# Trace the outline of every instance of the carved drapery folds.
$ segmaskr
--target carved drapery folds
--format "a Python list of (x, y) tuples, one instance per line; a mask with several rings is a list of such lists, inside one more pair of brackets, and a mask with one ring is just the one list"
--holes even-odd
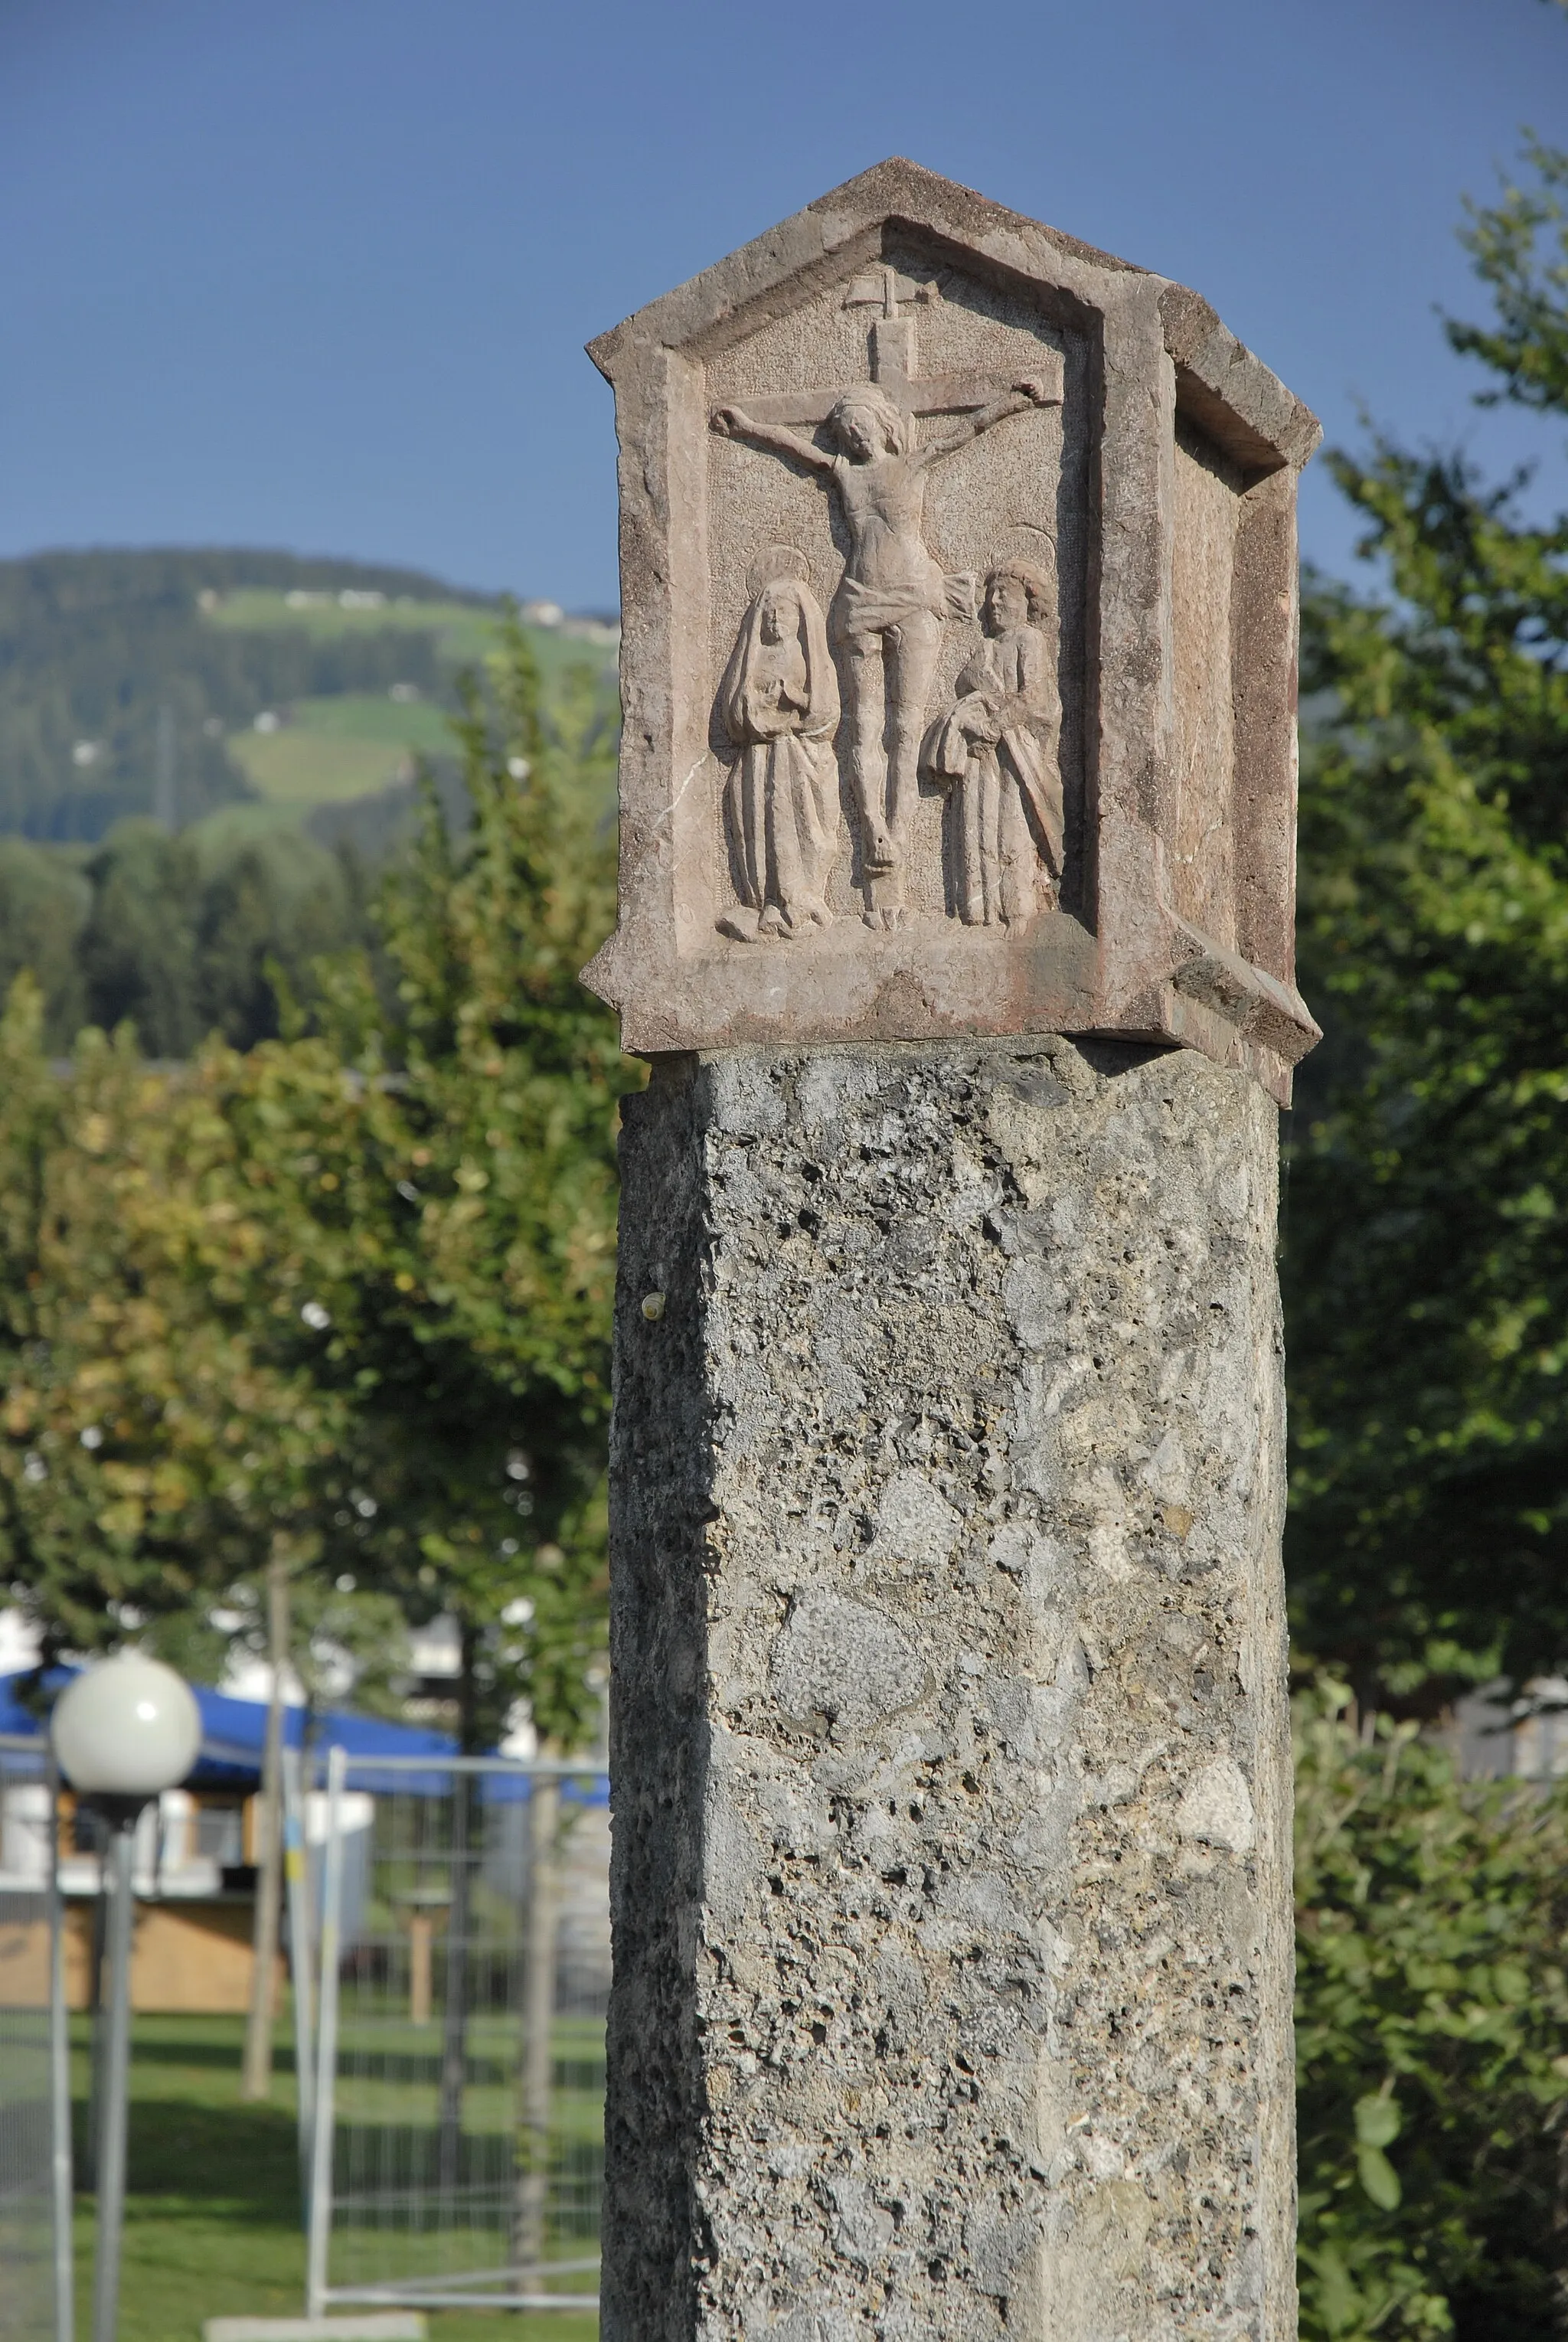
[[(1059, 904), (1066, 854), (1053, 581), (1038, 565), (1017, 559), (997, 565), (985, 578), (982, 641), (955, 676), (951, 707), (927, 726), (928, 696), (921, 686), (949, 620), (974, 626), (974, 575), (930, 568), (920, 588), (871, 590), (846, 569), (825, 622), (799, 549), (774, 545), (752, 565), (749, 599), (719, 692), (715, 726), (734, 756), (721, 812), (735, 901), (719, 914), (719, 932), (742, 943), (794, 938), (833, 924), (827, 880), (841, 854), (841, 792), (858, 829), (867, 926), (891, 927), (903, 918), (899, 870), (918, 811), (914, 775), (943, 801), (944, 910), (967, 926), (1016, 926)], [(850, 676), (847, 752), (842, 766), (834, 748), (842, 697), (828, 644), (830, 625), (839, 659)], [(910, 742), (907, 774), (889, 755), (877, 761), (868, 806), (865, 770), (890, 731), (900, 747)]]
[(996, 567), (986, 581), (985, 640), (955, 678), (954, 707), (931, 728), (923, 751), (923, 766), (949, 796), (946, 849), (949, 909), (967, 926), (1019, 925), (1059, 902), (1064, 872), (1065, 824), (1059, 754), (1061, 712), (1054, 650), (1054, 594), (1043, 570), (1019, 561)]
[(724, 798), (726, 837), (737, 900), (720, 918), (721, 931), (742, 942), (792, 936), (833, 924), (824, 895), (828, 875), (838, 850), (839, 817), (837, 776), (832, 744), (840, 712), (838, 685), (828, 650), (824, 617), (808, 586), (806, 558), (794, 548), (774, 546), (757, 561), (748, 580), (753, 594), (721, 686), (718, 725), (736, 755)]

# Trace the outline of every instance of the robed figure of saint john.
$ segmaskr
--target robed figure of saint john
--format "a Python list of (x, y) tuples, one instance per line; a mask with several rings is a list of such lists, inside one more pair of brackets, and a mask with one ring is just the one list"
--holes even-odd
[(722, 931), (742, 941), (793, 936), (833, 923), (824, 891), (839, 846), (838, 775), (833, 743), (840, 716), (839, 691), (821, 607), (808, 586), (805, 557), (792, 547), (774, 547), (754, 568), (748, 582), (752, 595), (720, 687), (717, 711), (720, 726), (735, 756), (725, 790), (725, 826), (738, 903), (717, 922)]
[(1051, 580), (1034, 565), (1019, 560), (997, 565), (987, 577), (983, 618), (986, 639), (954, 680), (954, 705), (928, 732), (922, 752), (922, 769), (948, 794), (948, 867), (954, 910), (967, 925), (1015, 925), (1057, 904), (1063, 874), (1064, 819), (1059, 751), (1061, 711), (1052, 646), (1044, 627), (1054, 622), (1055, 598)]

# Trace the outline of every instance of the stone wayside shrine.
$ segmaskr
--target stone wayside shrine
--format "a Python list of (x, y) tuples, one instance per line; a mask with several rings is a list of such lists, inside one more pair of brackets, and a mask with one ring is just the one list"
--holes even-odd
[(654, 1073), (626, 1114), (612, 1476), (614, 1926), (603, 2304), (605, 2342), (1281, 2342), (1294, 2333), (1289, 1765), (1281, 1554), (1283, 1403), (1274, 1270), (1276, 1113), (1317, 1030), (1293, 985), (1296, 476), (1319, 436), (1314, 419), (1194, 295), (898, 160), (872, 169), (605, 335), (591, 351), (617, 394), (624, 627), (620, 925), (587, 973)]

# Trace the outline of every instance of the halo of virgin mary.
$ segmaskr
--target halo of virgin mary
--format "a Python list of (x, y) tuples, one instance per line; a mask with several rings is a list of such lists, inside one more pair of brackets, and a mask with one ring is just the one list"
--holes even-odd
[(754, 564), (748, 578), (749, 602), (718, 694), (718, 725), (736, 753), (724, 792), (724, 824), (737, 904), (718, 919), (720, 931), (740, 941), (788, 938), (833, 924), (824, 891), (839, 846), (838, 774), (832, 743), (840, 717), (839, 691), (821, 608), (809, 587), (806, 557), (793, 547), (774, 546)]

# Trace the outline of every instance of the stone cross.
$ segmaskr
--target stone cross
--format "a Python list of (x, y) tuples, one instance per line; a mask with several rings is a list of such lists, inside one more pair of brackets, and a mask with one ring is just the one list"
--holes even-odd
[(1293, 985), (1294, 482), (1318, 435), (1312, 417), (1195, 295), (899, 161), (843, 186), (593, 345), (615, 389), (622, 458), (624, 736), (619, 926), (588, 972), (652, 1074), (625, 1116), (612, 1469), (613, 1918), (603, 2302), (605, 2342), (1283, 2342), (1294, 2334), (1289, 1818), (1273, 1106), (1317, 1030)]
[[(940, 281), (934, 276), (914, 281), (885, 263), (854, 280), (842, 300), (844, 309), (871, 307), (881, 310), (868, 331), (868, 376), (907, 415), (955, 414), (981, 408), (1010, 391), (1012, 384), (1001, 374), (967, 372), (924, 377), (918, 372), (914, 319), (902, 313), (900, 304), (932, 303), (940, 298)], [(835, 403), (856, 385), (853, 382), (828, 388), (808, 388), (763, 395), (748, 402), (749, 411), (760, 423), (783, 425), (818, 425), (825, 422)], [(1061, 404), (1060, 365), (1054, 366), (1053, 387), (1038, 403)]]

